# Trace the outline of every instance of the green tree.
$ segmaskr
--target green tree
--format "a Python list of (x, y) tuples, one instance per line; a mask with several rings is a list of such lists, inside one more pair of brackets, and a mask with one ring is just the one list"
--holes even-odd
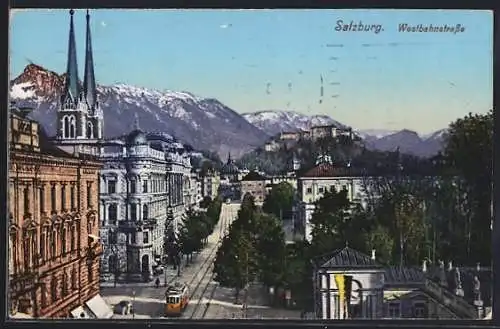
[(179, 236), (179, 242), (181, 250), (183, 254), (187, 255), (187, 262), (191, 262), (193, 253), (201, 250), (203, 246), (203, 242), (204, 238), (208, 235), (206, 226), (202, 219), (202, 216), (197, 212), (192, 209), (188, 209), (183, 217), (182, 223), (180, 223)]
[(346, 236), (342, 233), (351, 217), (350, 214), (351, 204), (347, 196), (347, 190), (344, 189), (338, 192), (334, 189), (331, 191), (326, 191), (323, 196), (315, 204), (315, 210), (310, 221), (312, 228), (312, 240), (311, 247), (314, 254), (318, 255), (330, 252), (345, 245), (346, 241)]
[(292, 185), (286, 182), (282, 182), (272, 187), (270, 192), (266, 197), (263, 204), (263, 211), (267, 213), (272, 214), (281, 220), (283, 220), (283, 213), (289, 213), (292, 209), (294, 197), (294, 189)]
[(233, 229), (224, 239), (220, 247), (217, 252), (216, 258), (214, 262), (214, 270), (215, 276), (214, 280), (218, 282), (221, 286), (235, 289), (235, 302), (238, 303), (240, 292), (244, 288), (257, 277), (258, 269), (257, 262), (255, 258), (256, 252), (254, 247), (248, 234), (240, 230)]
[(467, 255), (475, 255), (475, 260), (486, 264), (491, 263), (491, 233), (490, 226), (491, 222), (492, 178), (493, 124), (493, 112), (489, 110), (488, 114), (470, 114), (463, 118), (457, 120), (451, 124), (447, 133), (444, 154), (449, 166), (455, 169), (468, 186), (467, 192), (468, 206), (471, 212), (465, 239), (468, 246)]
[(272, 215), (261, 213), (257, 213), (257, 226), (256, 247), (260, 281), (268, 287), (276, 287), (282, 285), (284, 278), (284, 268), (286, 261), (285, 241), (284, 234), (281, 222), (277, 218)]
[(375, 228), (364, 234), (365, 244), (366, 251), (371, 250), (376, 250), (377, 256), (377, 261), (383, 264), (388, 264), (392, 263), (393, 257), (393, 251), (395, 247), (395, 243), (393, 238), (388, 229), (380, 225), (375, 227)]

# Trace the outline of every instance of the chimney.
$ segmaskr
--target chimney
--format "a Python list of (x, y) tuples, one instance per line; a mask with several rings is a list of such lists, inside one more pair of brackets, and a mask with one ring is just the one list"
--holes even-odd
[(448, 264), (448, 271), (454, 270), (453, 269), (453, 265), (452, 261), (449, 261)]
[(374, 249), (372, 249), (371, 259), (375, 261), (376, 259), (376, 250)]
[(422, 272), (425, 272), (423, 273), (427, 272), (427, 260), (424, 260), (422, 266)]

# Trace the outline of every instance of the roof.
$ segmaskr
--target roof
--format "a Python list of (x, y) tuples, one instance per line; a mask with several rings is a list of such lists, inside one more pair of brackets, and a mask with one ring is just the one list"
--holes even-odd
[(242, 181), (261, 181), (266, 179), (265, 177), (261, 175), (257, 172), (256, 171), (252, 171), (250, 172), (242, 178)]
[(425, 282), (426, 276), (420, 267), (410, 267), (393, 266), (385, 268), (384, 279), (385, 284), (390, 285), (400, 285), (417, 284), (421, 284)]
[(239, 171), (238, 167), (232, 162), (231, 162), (224, 164), (221, 168), (221, 173), (224, 174), (237, 174)]
[(341, 166), (328, 163), (322, 163), (318, 165), (302, 174), (301, 177), (325, 177), (348, 176), (352, 176), (356, 174), (352, 168), (350, 167)]
[(332, 253), (326, 255), (320, 256), (315, 260), (316, 264), (321, 268), (327, 269), (344, 268), (354, 269), (363, 268), (370, 268), (374, 269), (383, 267), (369, 256), (351, 248), (346, 246), (342, 249), (338, 249)]

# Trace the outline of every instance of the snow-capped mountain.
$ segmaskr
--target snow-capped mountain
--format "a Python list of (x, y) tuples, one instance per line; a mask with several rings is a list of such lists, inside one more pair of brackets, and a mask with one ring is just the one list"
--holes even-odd
[[(361, 137), (368, 148), (383, 151), (394, 151), (399, 147), (400, 151), (406, 153), (425, 157), (434, 155), (442, 149), (443, 141), (443, 136), (447, 129), (443, 129), (428, 135), (420, 136), (415, 132), (410, 130), (404, 129), (400, 131), (394, 130), (373, 129), (357, 130), (353, 128), (354, 133)], [(262, 130), (269, 135), (274, 136), (283, 131), (289, 131), (308, 130), (313, 126), (330, 125), (334, 125), (338, 127), (345, 127), (347, 126), (325, 115), (315, 115), (311, 116), (289, 111), (260, 111), (262, 112), (249, 113), (243, 114), (243, 117), (251, 123)]]
[(281, 132), (290, 132), (302, 130), (309, 130), (312, 126), (334, 125), (340, 128), (346, 127), (346, 126), (325, 115), (314, 115), (310, 116), (292, 111), (258, 111), (260, 112), (246, 113), (242, 115), (248, 122), (259, 128), (269, 135), (273, 136), (278, 134)]
[[(248, 122), (240, 115), (215, 99), (198, 97), (187, 92), (159, 91), (123, 84), (117, 84), (109, 86), (98, 86), (98, 92), (100, 103), (104, 113), (104, 131), (105, 137), (112, 137), (129, 133), (133, 128), (136, 112), (140, 128), (149, 132), (156, 131), (168, 133), (200, 150), (204, 149), (218, 152), (223, 158), (229, 152), (238, 156), (262, 144), (268, 137), (259, 129)], [(20, 105), (33, 106), (32, 118), (41, 123), (49, 135), (55, 135), (56, 112), (59, 98), (64, 86), (65, 76), (49, 71), (39, 65), (29, 64), (21, 74), (11, 82), (10, 97)]]

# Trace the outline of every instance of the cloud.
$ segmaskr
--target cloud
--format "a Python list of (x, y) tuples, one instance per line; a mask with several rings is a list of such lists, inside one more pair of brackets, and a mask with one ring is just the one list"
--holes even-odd
[(220, 26), (221, 29), (226, 29), (232, 27), (232, 24), (223, 24), (221, 25)]
[(100, 24), (102, 27), (106, 27), (107, 25), (107, 23), (103, 21), (101, 21)]

